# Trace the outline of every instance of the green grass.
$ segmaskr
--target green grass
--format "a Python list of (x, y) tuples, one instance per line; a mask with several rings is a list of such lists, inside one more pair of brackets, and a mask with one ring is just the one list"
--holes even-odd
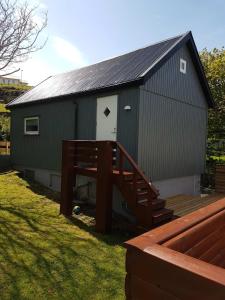
[(5, 104), (1, 103), (0, 104), (0, 113), (5, 112), (10, 112), (8, 111), (10, 110), (6, 109)]
[(93, 228), (75, 218), (67, 219), (59, 215), (59, 205), (55, 200), (57, 196), (36, 184), (30, 184), (17, 176), (16, 172), (10, 172), (0, 175), (0, 300), (11, 299), (15, 300), (24, 299), (63, 299), (67, 300), (72, 299), (124, 299), (125, 251), (121, 245), (123, 237), (116, 235), (106, 235), (96, 234)]

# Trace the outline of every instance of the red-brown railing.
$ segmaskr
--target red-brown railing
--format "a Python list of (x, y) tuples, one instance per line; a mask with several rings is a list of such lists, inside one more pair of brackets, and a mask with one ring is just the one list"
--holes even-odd
[[(138, 180), (142, 180), (144, 187), (148, 192), (152, 199), (156, 198), (159, 194), (155, 188), (149, 181), (143, 172), (139, 168), (135, 161), (133, 159), (127, 152), (123, 146), (119, 142), (111, 141), (103, 141), (81, 140), (71, 140), (69, 141), (64, 141), (63, 154), (63, 166), (64, 164), (66, 169), (67, 167), (86, 168), (96, 168), (97, 172), (100, 165), (105, 163), (102, 156), (102, 150), (107, 143), (108, 147), (107, 150), (112, 152), (108, 157), (108, 159), (112, 159), (111, 164), (111, 170), (116, 170), (118, 171), (117, 175), (119, 178), (122, 184), (126, 182), (127, 175), (129, 171), (132, 179), (134, 192), (137, 190), (137, 184)], [(111, 150), (109, 148), (111, 146)]]
[[(118, 168), (120, 177), (122, 181), (125, 180), (124, 175), (127, 170), (127, 169), (131, 170), (133, 179), (133, 186), (136, 191), (137, 187), (137, 183), (138, 179), (143, 179), (141, 180), (145, 183), (145, 187), (153, 198), (156, 198), (159, 194), (158, 190), (155, 189), (155, 188), (149, 181), (145, 175), (139, 168), (138, 166), (133, 159), (127, 152), (123, 146), (118, 142), (114, 142), (114, 146), (115, 144), (117, 149), (118, 164)], [(128, 165), (125, 169), (125, 164), (127, 161)]]
[(63, 141), (62, 166), (61, 193), (61, 198), (60, 211), (64, 216), (72, 216), (72, 205), (74, 196), (74, 192), (73, 188), (76, 184), (76, 175), (78, 174), (86, 176), (96, 177), (96, 230), (100, 232), (108, 232), (111, 230), (112, 206), (113, 164), (113, 160), (112, 145), (110, 141), (89, 141), (74, 140), (70, 141)]
[[(98, 231), (105, 232), (110, 230), (111, 223), (112, 201), (112, 190), (113, 183), (118, 186), (126, 200), (133, 208), (136, 212), (139, 218), (144, 218), (146, 224), (151, 222), (151, 213), (152, 201), (157, 198), (159, 193), (149, 181), (141, 170), (140, 170), (135, 162), (120, 143), (112, 141), (99, 141), (72, 140), (68, 141), (63, 141), (62, 166), (61, 195), (61, 199), (60, 212), (66, 216), (72, 215), (73, 188), (76, 184), (76, 175), (78, 174), (97, 178), (96, 185), (96, 227)], [(148, 207), (148, 212), (142, 204), (144, 202)]]
[(97, 166), (98, 154), (99, 145), (97, 141), (92, 141), (74, 140), (70, 140), (68, 141), (64, 141), (65, 148), (66, 148), (64, 153), (68, 158), (73, 166), (77, 166), (79, 165), (92, 167)]

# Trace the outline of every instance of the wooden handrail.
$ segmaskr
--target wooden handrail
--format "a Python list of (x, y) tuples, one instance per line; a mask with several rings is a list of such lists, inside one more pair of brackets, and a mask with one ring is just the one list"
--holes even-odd
[[(111, 171), (116, 168), (119, 172), (119, 181), (123, 184), (128, 184), (124, 181), (127, 174), (129, 168), (131, 172), (132, 187), (135, 192), (134, 194), (135, 200), (135, 205), (139, 204), (138, 203), (138, 181), (140, 180), (145, 187), (147, 191), (146, 199), (148, 200), (148, 204), (152, 204), (152, 199), (156, 199), (159, 194), (155, 188), (149, 181), (143, 172), (139, 168), (137, 164), (120, 143), (116, 141), (112, 141), (80, 140), (71, 140), (67, 141), (64, 141), (65, 148), (64, 155), (64, 162), (66, 161), (64, 168), (68, 168), (69, 166), (73, 168), (76, 166), (76, 168), (85, 166), (91, 168), (97, 168), (97, 175), (102, 167), (101, 162), (106, 163), (111, 166)], [(110, 151), (111, 155), (109, 161), (104, 161), (102, 150), (107, 145), (108, 145), (107, 149), (112, 149), (108, 151)], [(126, 167), (125, 162), (127, 165)]]
[[(98, 150), (99, 146), (103, 143), (108, 143), (112, 146), (112, 151), (114, 150), (113, 149), (117, 149), (118, 157), (115, 161), (112, 161), (112, 165), (115, 162), (116, 162), (120, 177), (121, 180), (125, 179), (124, 178), (124, 172), (127, 171), (124, 167), (125, 161), (127, 161), (130, 166), (133, 173), (133, 182), (134, 190), (135, 188), (136, 190), (138, 177), (139, 177), (145, 182), (147, 190), (153, 195), (151, 196), (156, 197), (160, 194), (159, 193), (155, 187), (149, 183), (149, 181), (143, 172), (141, 171), (136, 163), (123, 146), (117, 141), (112, 141), (106, 140), (102, 141), (90, 140), (68, 140), (68, 145), (74, 146), (75, 150), (78, 147), (82, 148), (82, 150), (86, 147), (96, 147), (98, 153)], [(89, 156), (84, 153), (80, 156), (85, 162), (85, 156)], [(87, 159), (87, 163), (89, 161), (94, 163), (94, 159)], [(79, 155), (77, 158), (79, 159)], [(96, 156), (96, 160), (97, 162), (97, 158)]]
[(123, 171), (124, 160), (124, 156), (131, 166), (134, 174), (133, 181), (134, 186), (136, 187), (137, 181), (137, 175), (139, 175), (149, 188), (154, 194), (156, 197), (160, 194), (159, 193), (155, 188), (154, 186), (150, 185), (150, 184), (147, 178), (144, 173), (140, 170), (138, 166), (133, 159), (127, 152), (123, 146), (118, 142), (114, 142), (115, 146), (116, 145), (120, 152), (119, 157), (119, 173), (122, 177), (123, 173), (124, 170)]
[(63, 141), (61, 193), (61, 199), (60, 212), (66, 216), (71, 216), (74, 191), (73, 187), (76, 185), (76, 179), (77, 175), (81, 175), (96, 178), (96, 229), (101, 232), (108, 232), (111, 228), (113, 184), (116, 185), (127, 202), (129, 207), (134, 213), (137, 220), (137, 224), (144, 228), (151, 228), (153, 221), (153, 209), (159, 193), (149, 181), (143, 172), (139, 168), (137, 164), (120, 143), (115, 141), (77, 140)]

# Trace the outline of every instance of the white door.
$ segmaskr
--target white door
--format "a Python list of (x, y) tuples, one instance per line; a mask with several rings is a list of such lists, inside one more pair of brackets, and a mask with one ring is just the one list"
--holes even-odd
[(114, 96), (109, 96), (105, 97), (97, 98), (97, 106), (96, 127), (96, 140), (111, 140), (116, 141), (117, 137), (117, 106), (118, 96), (116, 95), (112, 95)]

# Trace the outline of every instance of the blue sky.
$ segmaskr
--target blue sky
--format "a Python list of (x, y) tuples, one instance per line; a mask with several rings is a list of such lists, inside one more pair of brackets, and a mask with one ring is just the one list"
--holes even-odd
[(44, 49), (32, 55), (26, 63), (20, 64), (23, 71), (23, 79), (32, 84), (36, 84), (50, 75), (63, 72), (97, 62), (101, 60), (121, 54), (190, 30), (192, 30), (198, 49), (220, 47), (225, 45), (225, 0), (178, 0), (147, 0), (53, 0), (32, 0), (40, 3), (40, 9), (48, 9), (48, 26), (43, 34), (43, 38), (48, 35), (48, 41)]

